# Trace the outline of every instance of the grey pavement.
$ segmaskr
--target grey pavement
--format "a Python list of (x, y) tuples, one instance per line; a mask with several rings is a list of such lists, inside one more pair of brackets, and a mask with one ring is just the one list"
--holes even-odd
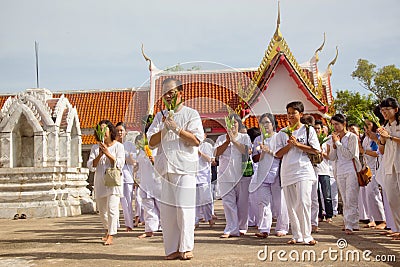
[(271, 236), (266, 239), (257, 239), (254, 235), (256, 229), (251, 227), (245, 236), (226, 239), (219, 239), (225, 224), (221, 200), (215, 202), (216, 213), (219, 218), (213, 229), (203, 222), (195, 233), (195, 241), (194, 258), (188, 262), (179, 260), (165, 261), (162, 240), (162, 234), (158, 233), (152, 238), (140, 239), (136, 237), (144, 231), (144, 226), (136, 228), (131, 232), (124, 232), (123, 224), (112, 246), (103, 246), (100, 239), (103, 232), (98, 215), (83, 215), (75, 217), (59, 218), (29, 218), (25, 220), (0, 219), (0, 230), (2, 238), (0, 242), (0, 266), (132, 266), (264, 266), (268, 265), (285, 266), (296, 264), (296, 266), (400, 266), (400, 241), (394, 241), (387, 237), (378, 234), (383, 231), (363, 228), (353, 236), (346, 236), (342, 230), (342, 216), (335, 217), (332, 225), (325, 222), (320, 223), (320, 232), (312, 236), (320, 243), (313, 247), (302, 244), (290, 245), (285, 244), (291, 236), (279, 237)]

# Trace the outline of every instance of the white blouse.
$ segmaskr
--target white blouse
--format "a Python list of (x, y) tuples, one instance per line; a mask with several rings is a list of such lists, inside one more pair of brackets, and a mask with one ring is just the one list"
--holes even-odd
[[(400, 144), (395, 142), (395, 141), (388, 139), (387, 138), (384, 150), (383, 158), (383, 162), (385, 174), (392, 174), (394, 169), (395, 173), (400, 173)], [(400, 125), (396, 125), (398, 124), (395, 120), (390, 126), (389, 122), (384, 128), (388, 131), (389, 135), (399, 138), (400, 138)]]
[[(226, 149), (219, 157), (218, 178), (218, 182), (237, 182), (241, 179), (243, 171), (242, 170), (242, 154), (236, 146), (231, 142)], [(246, 134), (238, 133), (236, 140), (238, 142), (245, 145), (250, 149), (251, 143), (250, 137)], [(216, 152), (216, 148), (222, 145), (226, 140), (226, 134), (218, 137), (214, 147)]]
[[(94, 183), (95, 197), (100, 198), (105, 197), (111, 195), (115, 195), (123, 197), (122, 182), (120, 186), (110, 187), (104, 186), (104, 178), (106, 169), (112, 167), (110, 161), (107, 156), (103, 154), (99, 161), (97, 167), (93, 167), (93, 161), (99, 154), (99, 146), (100, 145), (96, 144), (92, 146), (89, 158), (87, 165), (90, 171), (95, 172)], [(123, 168), (125, 162), (125, 158), (124, 145), (116, 141), (112, 146), (108, 147), (108, 150), (111, 155), (116, 158), (116, 166), (121, 169)]]

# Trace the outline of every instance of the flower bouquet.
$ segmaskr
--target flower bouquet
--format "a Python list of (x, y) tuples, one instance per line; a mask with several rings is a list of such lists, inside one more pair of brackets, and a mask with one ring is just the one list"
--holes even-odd
[(107, 126), (102, 129), (101, 126), (102, 125), (98, 125), (94, 127), (95, 133), (97, 137), (99, 141), (100, 139), (100, 142), (104, 143), (104, 139), (106, 131), (108, 127)]
[(321, 146), (329, 140), (329, 139), (326, 135), (325, 133), (320, 133), (322, 134), (317, 135), (320, 146)]
[(230, 116), (226, 116), (225, 119), (225, 121), (227, 129), (231, 131), (233, 128), (235, 121), (234, 117), (230, 118), (228, 117)]
[(261, 136), (263, 141), (271, 137), (271, 134), (267, 132), (264, 126), (260, 124), (260, 126)]
[[(144, 151), (146, 156), (150, 159), (151, 156), (152, 158), (152, 153), (151, 149), (150, 149), (148, 144), (148, 140), (146, 136), (143, 136), (143, 138), (137, 141), (137, 145), (139, 149)], [(152, 164), (154, 164), (153, 161), (152, 162), (151, 160)]]
[(289, 136), (289, 139), (292, 135), (294, 131), (298, 125), (298, 123), (297, 123), (292, 126), (291, 127), (289, 126), (284, 129), (280, 130), (285, 133)]
[(364, 117), (370, 121), (376, 124), (380, 129), (381, 125), (379, 121), (379, 119), (373, 112), (369, 111), (369, 113), (368, 111)]

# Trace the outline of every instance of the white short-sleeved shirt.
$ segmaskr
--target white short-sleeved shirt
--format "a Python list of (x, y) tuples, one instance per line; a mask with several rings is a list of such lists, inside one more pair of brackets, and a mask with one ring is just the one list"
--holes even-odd
[(123, 176), (123, 182), (126, 183), (134, 183), (134, 179), (133, 174), (134, 166), (130, 164), (127, 163), (127, 160), (130, 159), (130, 158), (132, 154), (133, 159), (136, 159), (137, 155), (137, 151), (136, 146), (131, 142), (127, 141), (123, 143), (125, 152), (125, 162), (124, 166), (122, 170)]
[[(281, 171), (281, 183), (282, 187), (290, 185), (296, 183), (300, 181), (309, 180), (316, 181), (316, 176), (313, 167), (309, 159), (307, 154), (300, 149), (296, 147), (292, 147), (282, 158)], [(281, 131), (277, 134), (276, 141), (275, 153), (287, 145), (289, 138), (287, 134)], [(296, 137), (297, 141), (302, 144), (307, 145), (306, 125), (302, 125), (299, 129), (293, 132), (293, 136)], [(318, 139), (315, 131), (313, 127), (309, 127), (309, 136), (308, 141), (310, 146), (319, 151), (320, 151), (320, 147)]]
[[(257, 175), (254, 182), (251, 184), (249, 189), (251, 192), (258, 188), (262, 183), (274, 183), (275, 179), (279, 178), (279, 171), (280, 159), (279, 159), (266, 152), (261, 160), (261, 157), (258, 163)], [(262, 138), (263, 137), (259, 136), (255, 138), (253, 148), (253, 155), (261, 154), (260, 145), (262, 142)], [(273, 136), (264, 140), (264, 145), (268, 146), (270, 150), (275, 151), (275, 139), (278, 134), (274, 134)]]
[[(99, 154), (99, 146), (100, 145), (96, 144), (92, 146), (87, 165), (90, 171), (95, 172), (94, 183), (95, 197), (100, 198), (105, 197), (109, 195), (117, 195), (123, 198), (122, 182), (121, 185), (122, 186), (108, 187), (104, 185), (104, 178), (106, 169), (112, 167), (110, 161), (107, 156), (103, 154), (97, 166), (98, 167), (93, 167), (93, 161)], [(112, 146), (108, 147), (108, 150), (111, 155), (116, 158), (116, 166), (121, 169), (125, 163), (125, 158), (124, 145), (116, 141)]]
[[(400, 173), (400, 144), (395, 142), (395, 141), (388, 139), (386, 141), (385, 148), (383, 156), (383, 162), (385, 174), (392, 174), (394, 168), (395, 173)], [(389, 135), (399, 138), (400, 138), (400, 123), (399, 126), (395, 120), (392, 124), (387, 123), (387, 124), (383, 127), (388, 131)]]
[[(218, 178), (218, 182), (237, 182), (241, 179), (242, 175), (242, 155), (238, 148), (231, 142), (223, 153), (219, 157)], [(246, 134), (238, 133), (236, 140), (240, 143), (245, 145), (250, 148), (251, 144), (250, 137)], [(214, 147), (215, 149), (223, 144), (226, 140), (226, 134), (218, 137)]]
[[(198, 172), (196, 176), (196, 184), (207, 184), (211, 182), (211, 162), (206, 161), (202, 156), (199, 156), (199, 168)], [(199, 148), (200, 152), (201, 152), (211, 158), (212, 158), (214, 153), (214, 149), (212, 145), (209, 143), (204, 141), (200, 144)]]
[[(198, 164), (198, 147), (187, 144), (184, 140), (171, 130), (169, 130), (162, 138), (160, 143), (157, 147), (158, 149), (155, 158), (155, 168), (159, 175), (164, 175), (167, 173), (196, 175)], [(202, 124), (199, 113), (195, 110), (185, 106), (183, 106), (179, 111), (174, 113), (174, 120), (181, 129), (191, 132), (201, 142), (204, 138), (204, 133)], [(163, 115), (159, 111), (155, 117), (153, 122), (149, 128), (147, 134), (149, 139), (164, 128)], [(165, 117), (169, 113), (164, 110)]]

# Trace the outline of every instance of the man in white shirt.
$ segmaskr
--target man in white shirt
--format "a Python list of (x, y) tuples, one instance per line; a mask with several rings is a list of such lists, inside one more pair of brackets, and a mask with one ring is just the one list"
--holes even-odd
[[(306, 153), (315, 153), (320, 151), (319, 143), (315, 131), (312, 127), (309, 128), (308, 145), (307, 142), (306, 126), (301, 123), (299, 119), (303, 116), (304, 108), (303, 102), (297, 101), (287, 104), (286, 108), (288, 117), (289, 125), (286, 129), (279, 132), (276, 139), (275, 156), (282, 159), (281, 170), (281, 182), (286, 200), (293, 237), (287, 244), (303, 243), (310, 245), (314, 245), (317, 243), (311, 235), (311, 196), (312, 186), (316, 179), (315, 173), (311, 162)], [(294, 131), (285, 132), (289, 128)]]
[[(198, 146), (204, 137), (204, 133), (199, 113), (195, 110), (180, 104), (175, 110), (163, 110), (157, 113), (152, 124), (148, 130), (149, 142), (150, 148), (158, 148), (154, 166), (159, 175), (162, 176), (162, 190), (160, 208), (161, 226), (162, 224), (164, 246), (167, 260), (179, 259), (188, 260), (193, 258), (192, 251), (194, 247), (194, 233), (196, 190), (196, 175), (198, 163)], [(179, 104), (182, 100), (182, 93), (183, 87), (179, 80), (172, 78), (168, 78), (163, 81), (162, 88), (165, 100), (169, 105), (175, 101)]]

